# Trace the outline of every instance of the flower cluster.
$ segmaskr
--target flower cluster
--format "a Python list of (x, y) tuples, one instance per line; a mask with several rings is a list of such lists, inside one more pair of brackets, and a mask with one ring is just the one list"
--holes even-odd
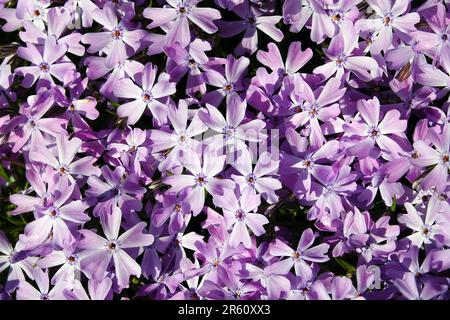
[(0, 0), (0, 299), (449, 299), (450, 233), (450, 7), (447, 1), (431, 0), (420, 3), (409, 0), (177, 0), (137, 1), (75, 0)]

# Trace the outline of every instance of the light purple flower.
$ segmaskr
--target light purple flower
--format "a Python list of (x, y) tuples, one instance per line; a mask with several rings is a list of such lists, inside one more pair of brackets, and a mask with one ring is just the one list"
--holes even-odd
[(128, 286), (130, 275), (140, 276), (141, 272), (140, 266), (130, 256), (124, 249), (128, 249), (148, 246), (153, 243), (153, 235), (141, 233), (147, 224), (143, 222), (137, 224), (123, 233), (119, 237), (120, 223), (122, 215), (118, 208), (112, 214), (102, 215), (103, 218), (102, 223), (104, 233), (106, 238), (100, 236), (90, 230), (80, 230), (83, 237), (78, 243), (80, 250), (82, 248), (80, 265), (83, 271), (88, 273), (96, 280), (101, 281), (112, 259), (113, 260), (117, 281), (120, 286)]
[(154, 7), (145, 9), (143, 15), (148, 19), (153, 20), (151, 24), (147, 26), (150, 29), (167, 25), (169, 24), (170, 26), (165, 37), (165, 43), (169, 45), (178, 42), (181, 46), (186, 47), (191, 41), (191, 35), (189, 25), (190, 21), (199, 27), (204, 31), (211, 34), (217, 31), (217, 28), (213, 21), (220, 19), (221, 15), (219, 11), (211, 8), (197, 7), (197, 4), (202, 0), (168, 0), (167, 3), (171, 6), (166, 6), (162, 8), (158, 8)]
[(161, 75), (156, 83), (157, 67), (148, 62), (142, 69), (140, 73), (134, 75), (134, 83), (130, 78), (120, 79), (114, 87), (114, 93), (117, 97), (131, 99), (132, 101), (121, 105), (117, 110), (119, 117), (128, 117), (127, 124), (134, 124), (139, 120), (146, 109), (148, 108), (157, 119), (162, 123), (163, 120), (160, 118), (166, 108), (158, 99), (163, 98), (175, 93), (175, 84), (169, 81)]

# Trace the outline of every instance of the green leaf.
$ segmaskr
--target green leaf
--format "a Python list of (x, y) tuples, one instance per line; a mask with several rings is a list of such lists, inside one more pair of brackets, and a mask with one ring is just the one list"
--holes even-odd
[(391, 211), (393, 212), (397, 211), (396, 210), (397, 201), (396, 196), (393, 196), (392, 200), (393, 200), (392, 206), (390, 208)]
[(336, 258), (338, 257), (334, 258), (337, 263), (347, 272), (351, 274), (355, 273), (356, 272), (356, 268), (354, 266), (343, 259), (341, 258)]
[(5, 179), (5, 180), (9, 182), (10, 180), (9, 176), (8, 175), (5, 171), (2, 165), (0, 165), (0, 176)]

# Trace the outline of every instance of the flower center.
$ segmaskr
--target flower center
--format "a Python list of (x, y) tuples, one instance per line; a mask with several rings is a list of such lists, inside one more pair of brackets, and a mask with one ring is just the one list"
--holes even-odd
[(235, 214), (235, 218), (239, 221), (242, 221), (245, 217), (245, 213), (242, 209), (238, 209), (240, 210), (237, 210)]
[(383, 18), (383, 22), (385, 26), (389, 26), (392, 20), (390, 16), (388, 15)]
[(192, 58), (188, 60), (188, 63), (189, 67), (193, 68), (194, 67), (196, 66), (196, 61)]
[(58, 215), (58, 211), (54, 208), (52, 208), (48, 213), (48, 215), (52, 218), (56, 218)]
[(442, 162), (445, 164), (449, 162), (450, 161), (450, 157), (449, 154), (446, 154), (442, 155)]
[(194, 289), (192, 289), (190, 294), (191, 300), (200, 300), (200, 298)]
[(49, 297), (47, 293), (42, 293), (40, 296), (40, 300), (49, 300)]
[(309, 168), (311, 165), (311, 161), (309, 160), (305, 160), (304, 159), (303, 164), (305, 167), (305, 168)]
[(226, 84), (224, 87), (224, 89), (225, 91), (230, 92), (233, 90), (233, 84)]
[(431, 228), (427, 225), (424, 225), (422, 228), (422, 233), (425, 237), (429, 238), (431, 232)]
[(40, 71), (43, 73), (48, 73), (50, 68), (49, 64), (45, 62), (41, 62), (39, 66)]
[(248, 19), (248, 23), (252, 25), (256, 23), (256, 21), (254, 17), (249, 17)]
[(331, 17), (332, 21), (335, 22), (339, 22), (342, 18), (340, 14), (338, 13), (337, 13), (332, 16)]
[(441, 38), (443, 41), (447, 41), (448, 39), (448, 35), (446, 34), (442, 34)]
[(113, 242), (109, 242), (107, 246), (109, 250), (114, 251), (116, 250), (117, 246), (117, 244)]
[(375, 139), (379, 137), (380, 133), (379, 129), (375, 127), (371, 127), (373, 128), (369, 128), (368, 133), (369, 137), (373, 138)]
[(152, 100), (152, 95), (148, 92), (143, 92), (141, 96), (141, 97), (143, 101), (144, 102), (146, 103)]
[(200, 174), (196, 176), (195, 181), (197, 186), (204, 186), (207, 182), (205, 175), (201, 174)]
[(58, 171), (60, 175), (64, 175), (68, 173), (69, 172), (68, 167), (67, 169), (64, 165), (62, 166), (58, 169)]
[(219, 259), (215, 259), (212, 264), (214, 268), (217, 268), (220, 263), (220, 260)]
[(122, 38), (123, 36), (123, 32), (121, 28), (119, 27), (115, 27), (111, 32), (111, 34), (113, 38), (113, 39), (118, 40)]
[(222, 134), (225, 135), (226, 140), (227, 139), (232, 137), (233, 135), (234, 137), (235, 129), (231, 126), (226, 126), (224, 129), (223, 127)]
[(182, 212), (182, 208), (181, 204), (177, 203), (175, 206), (175, 211), (178, 213)]
[(292, 256), (293, 259), (298, 260), (300, 258), (301, 254), (297, 251), (293, 253)]
[(246, 180), (247, 184), (253, 186), (256, 182), (256, 177), (255, 175), (251, 173), (252, 174), (248, 174), (246, 178)]
[(309, 115), (312, 117), (315, 117), (317, 114), (318, 113), (316, 107), (312, 107), (309, 111)]
[(186, 14), (187, 13), (187, 9), (185, 7), (181, 6), (178, 8), (178, 12), (181, 14)]
[(67, 258), (67, 262), (71, 265), (75, 265), (77, 260), (75, 256), (72, 255)]

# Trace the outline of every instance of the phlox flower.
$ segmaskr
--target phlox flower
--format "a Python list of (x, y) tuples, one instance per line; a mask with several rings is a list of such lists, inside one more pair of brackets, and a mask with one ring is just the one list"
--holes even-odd
[(274, 43), (269, 43), (267, 46), (268, 50), (267, 52), (260, 50), (256, 54), (258, 61), (273, 71), (278, 70), (283, 74), (292, 75), (296, 73), (312, 58), (313, 54), (311, 49), (309, 48), (303, 51), (301, 49), (301, 42), (292, 42), (289, 47), (287, 56), (286, 58), (286, 62), (283, 62), (278, 46)]
[(198, 7), (197, 4), (202, 0), (167, 0), (168, 6), (161, 8), (154, 7), (145, 9), (143, 14), (147, 19), (151, 19), (153, 21), (146, 27), (150, 29), (163, 26), (171, 23), (165, 38), (165, 44), (168, 45), (173, 44), (178, 42), (181, 46), (186, 47), (191, 41), (191, 35), (189, 26), (189, 22), (193, 23), (209, 34), (215, 33), (218, 29), (213, 21), (220, 19), (221, 15), (218, 10), (211, 8)]
[(416, 31), (415, 25), (419, 22), (420, 18), (419, 14), (415, 12), (411, 13), (407, 13), (409, 4), (409, 0), (368, 0), (369, 5), (375, 10), (375, 17), (373, 18), (358, 20), (355, 24), (356, 28), (364, 32), (369, 32), (373, 33), (374, 37), (370, 47), (371, 52), (376, 53), (383, 51), (385, 52), (392, 45), (394, 32), (400, 32), (407, 33)]
[(234, 184), (231, 180), (225, 179), (220, 179), (215, 177), (218, 173), (222, 171), (225, 163), (225, 159), (226, 155), (217, 155), (221, 152), (215, 148), (210, 148), (203, 153), (203, 164), (201, 164), (200, 159), (196, 152), (190, 151), (183, 159), (183, 165), (186, 167), (190, 174), (182, 174), (169, 176), (164, 179), (164, 183), (171, 186), (170, 190), (173, 192), (179, 192), (185, 188), (192, 187), (192, 190), (187, 197), (186, 200), (191, 203), (191, 209), (193, 214), (196, 215), (202, 210), (205, 202), (205, 190), (212, 195), (215, 196), (223, 195), (226, 190), (234, 190)]
[(54, 170), (62, 176), (67, 176), (72, 182), (75, 175), (89, 176), (93, 175), (98, 176), (100, 175), (100, 169), (94, 166), (93, 164), (96, 160), (93, 156), (87, 156), (74, 161), (75, 156), (80, 150), (82, 143), (81, 139), (75, 137), (70, 140), (64, 135), (58, 135), (56, 138), (56, 149), (51, 151), (44, 147), (37, 147), (30, 152), (30, 160), (51, 166)]
[(208, 103), (217, 106), (221, 103), (224, 97), (226, 97), (227, 105), (232, 101), (229, 100), (242, 100), (239, 94), (245, 89), (244, 77), (250, 61), (247, 57), (241, 57), (237, 59), (230, 55), (226, 58), (224, 70), (221, 72), (211, 68), (206, 71), (204, 76), (206, 83), (219, 89), (217, 89), (206, 93), (202, 98), (202, 102)]
[(87, 52), (94, 53), (101, 50), (107, 52), (106, 62), (106, 66), (111, 68), (118, 63), (124, 61), (130, 54), (127, 54), (127, 50), (131, 50), (134, 54), (141, 46), (140, 40), (145, 36), (145, 30), (130, 30), (130, 28), (127, 21), (123, 20), (119, 21), (116, 12), (115, 6), (113, 3), (107, 2), (102, 9), (96, 8), (92, 13), (93, 19), (103, 25), (105, 31), (92, 33), (85, 33), (81, 39), (82, 42), (90, 45)]
[(275, 41), (280, 42), (284, 37), (282, 32), (275, 26), (282, 18), (282, 16), (274, 15), (270, 16), (268, 15), (264, 15), (264, 12), (247, 2), (245, 2), (234, 7), (233, 12), (243, 20), (237, 21), (222, 21), (218, 22), (220, 29), (220, 35), (226, 38), (234, 36), (240, 33), (244, 32), (243, 39), (235, 50), (236, 55), (241, 55), (245, 53), (253, 54), (257, 50), (258, 40), (258, 30), (259, 30), (271, 37)]
[(74, 184), (68, 181), (70, 180), (64, 177), (59, 180), (53, 203), (37, 211), (37, 219), (28, 223), (24, 231), (25, 237), (28, 241), (29, 245), (37, 246), (45, 241), (49, 238), (54, 245), (61, 248), (74, 244), (76, 240), (73, 233), (70, 229), (73, 225), (82, 224), (90, 220), (89, 216), (84, 213), (89, 206), (81, 200), (72, 200), (71, 197), (74, 191)]
[(251, 238), (247, 226), (257, 237), (265, 233), (263, 225), (267, 224), (269, 221), (264, 215), (254, 212), (258, 207), (260, 203), (260, 196), (254, 194), (252, 190), (247, 188), (242, 191), (239, 200), (233, 192), (226, 193), (223, 197), (218, 197), (214, 199), (214, 203), (222, 208), (227, 227), (232, 229), (229, 240), (232, 247), (236, 247), (241, 243), (247, 248), (251, 248)]
[(258, 194), (261, 194), (264, 199), (269, 203), (274, 203), (279, 199), (275, 192), (276, 190), (281, 189), (282, 186), (279, 180), (274, 177), (276, 173), (279, 162), (280, 161), (272, 159), (271, 155), (267, 152), (262, 153), (259, 157), (255, 167), (252, 166), (252, 158), (250, 152), (246, 150), (242, 150), (242, 152), (237, 160), (232, 163), (233, 168), (237, 170), (237, 173), (231, 175), (232, 179), (238, 184), (241, 190), (249, 189)]
[(380, 104), (378, 98), (375, 97), (370, 100), (362, 100), (358, 101), (358, 110), (362, 119), (365, 122), (353, 121), (352, 123), (344, 125), (344, 129), (349, 138), (349, 142), (348, 153), (362, 158), (372, 156), (378, 151), (374, 146), (378, 146), (382, 151), (390, 153), (400, 153), (402, 149), (399, 139), (406, 129), (407, 121), (402, 119), (399, 111), (395, 110), (389, 110), (380, 122)]
[(75, 65), (66, 58), (65, 55), (67, 51), (67, 45), (62, 43), (58, 44), (54, 36), (48, 36), (43, 47), (44, 48), (38, 47), (31, 43), (27, 43), (27, 47), (20, 47), (17, 51), (18, 56), (32, 63), (32, 65), (30, 66), (16, 68), (15, 73), (23, 75), (22, 85), (27, 88), (31, 87), (38, 79), (37, 87), (45, 86), (48, 87), (54, 85), (53, 77), (60, 81), (65, 85), (72, 81), (75, 69)]
[(175, 84), (161, 76), (156, 83), (157, 67), (152, 65), (151, 63), (147, 63), (142, 69), (140, 73), (134, 75), (134, 83), (130, 78), (125, 78), (118, 81), (114, 88), (114, 93), (117, 97), (131, 99), (132, 101), (121, 105), (117, 110), (119, 117), (127, 117), (127, 123), (131, 125), (136, 123), (140, 119), (147, 107), (157, 119), (162, 123), (161, 114), (165, 113), (164, 111), (165, 107), (158, 99), (163, 98), (175, 93)]
[(410, 203), (405, 203), (405, 207), (408, 213), (399, 216), (398, 221), (406, 226), (414, 232), (408, 237), (415, 246), (421, 247), (424, 243), (428, 245), (434, 242), (442, 243), (443, 244), (448, 243), (450, 236), (448, 232), (449, 221), (448, 210), (449, 208), (447, 203), (443, 203), (434, 195), (429, 202), (425, 213), (420, 212)]
[(378, 66), (377, 62), (373, 58), (365, 56), (357, 49), (358, 39), (358, 33), (355, 32), (351, 23), (346, 23), (342, 25), (341, 30), (335, 37), (333, 37), (327, 49), (323, 49), (325, 54), (331, 61), (314, 69), (314, 73), (322, 75), (324, 79), (327, 79), (334, 75), (339, 79), (346, 76), (347, 82), (349, 73), (353, 73), (359, 78), (364, 81), (370, 81), (372, 78), (371, 71), (376, 70)]
[(306, 229), (301, 236), (296, 250), (292, 249), (289, 245), (277, 239), (275, 243), (271, 244), (269, 251), (273, 256), (289, 257), (287, 259), (281, 260), (273, 265), (288, 273), (294, 266), (297, 277), (298, 276), (309, 278), (312, 276), (312, 269), (308, 262), (314, 262), (319, 263), (328, 261), (329, 259), (326, 255), (329, 248), (329, 245), (325, 243), (312, 247), (316, 237), (311, 229)]
[(412, 164), (419, 167), (424, 167), (433, 166), (432, 170), (425, 175), (421, 182), (422, 188), (429, 189), (434, 186), (438, 192), (444, 191), (448, 183), (448, 172), (450, 168), (450, 125), (445, 124), (439, 134), (435, 131), (430, 131), (432, 142), (435, 147), (435, 150), (422, 140), (416, 141), (413, 148), (417, 151), (417, 155), (414, 159), (410, 159)]
[(122, 215), (118, 208), (112, 214), (102, 215), (102, 227), (106, 238), (102, 237), (90, 230), (79, 230), (83, 237), (78, 243), (78, 247), (82, 249), (80, 265), (82, 270), (98, 281), (104, 280), (104, 275), (112, 259), (113, 261), (117, 281), (120, 286), (128, 286), (130, 275), (140, 276), (141, 272), (141, 268), (137, 262), (124, 250), (129, 249), (147, 246), (153, 244), (153, 236), (142, 232), (147, 223), (142, 222), (137, 224), (123, 233), (119, 237), (120, 223)]
[(60, 282), (50, 289), (49, 277), (48, 270), (44, 272), (40, 269), (34, 269), (34, 275), (35, 281), (39, 289), (37, 289), (29, 283), (25, 281), (21, 282), (17, 291), (17, 300), (63, 300), (63, 291), (65, 286), (65, 282)]
[(308, 126), (311, 131), (309, 138), (311, 145), (318, 147), (322, 146), (326, 141), (320, 126), (319, 120), (325, 122), (338, 116), (341, 111), (337, 102), (345, 93), (346, 89), (341, 87), (340, 81), (335, 78), (330, 79), (321, 90), (317, 90), (313, 91), (310, 87), (307, 82), (299, 78), (297, 78), (302, 89), (301, 98), (302, 96), (304, 102), (301, 107), (301, 111), (291, 116), (288, 121), (296, 128), (303, 126)]

